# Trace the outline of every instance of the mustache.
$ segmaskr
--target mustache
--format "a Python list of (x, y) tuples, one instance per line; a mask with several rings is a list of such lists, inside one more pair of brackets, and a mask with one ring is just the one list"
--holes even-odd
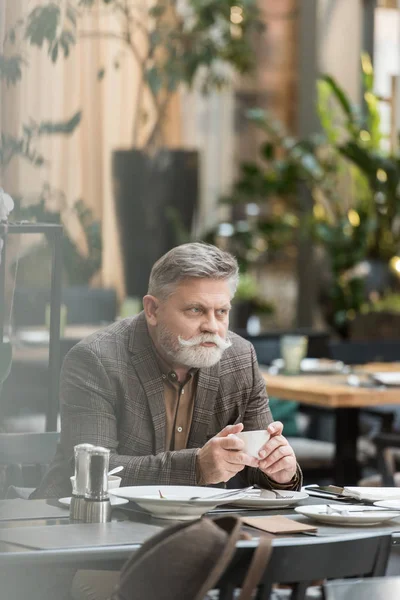
[(226, 339), (221, 338), (219, 335), (213, 334), (203, 334), (186, 340), (179, 336), (178, 335), (178, 340), (181, 347), (186, 348), (197, 346), (203, 343), (214, 343), (219, 349), (223, 351), (229, 348), (233, 344), (228, 338)]

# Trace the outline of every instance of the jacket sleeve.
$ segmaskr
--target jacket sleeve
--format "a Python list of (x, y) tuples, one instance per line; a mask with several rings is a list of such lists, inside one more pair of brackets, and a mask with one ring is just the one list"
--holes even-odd
[[(265, 429), (273, 421), (273, 417), (269, 407), (269, 402), (266, 387), (266, 383), (260, 371), (254, 349), (252, 345), (251, 347), (253, 378), (253, 385), (246, 409), (244, 419), (244, 430), (254, 430)], [(246, 467), (243, 472), (247, 485), (256, 485), (268, 489), (276, 489), (299, 490), (302, 485), (302, 474), (299, 465), (297, 465), (297, 470), (295, 475), (291, 481), (284, 484), (280, 484), (274, 481), (260, 470), (255, 468)]]

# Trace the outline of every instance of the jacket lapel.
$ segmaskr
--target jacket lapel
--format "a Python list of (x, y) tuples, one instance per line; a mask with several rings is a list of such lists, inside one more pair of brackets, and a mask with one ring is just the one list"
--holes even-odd
[(165, 429), (166, 419), (164, 399), (164, 391), (163, 382), (159, 366), (155, 356), (153, 344), (149, 335), (145, 318), (142, 312), (133, 325), (129, 343), (129, 349), (131, 353), (131, 360), (144, 391), (147, 399), (152, 421), (154, 432), (154, 450), (155, 454), (165, 451)]
[(211, 368), (199, 370), (196, 396), (195, 398), (191, 429), (188, 441), (188, 448), (195, 448), (202, 447), (206, 442), (208, 429), (214, 413), (214, 408), (219, 387), (219, 380), (220, 364), (219, 362)]

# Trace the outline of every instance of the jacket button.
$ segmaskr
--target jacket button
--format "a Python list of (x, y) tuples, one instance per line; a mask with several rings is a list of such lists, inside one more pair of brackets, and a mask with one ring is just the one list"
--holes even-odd
[(178, 428), (177, 426), (177, 430), (180, 434), (183, 430), (183, 428), (179, 426)]

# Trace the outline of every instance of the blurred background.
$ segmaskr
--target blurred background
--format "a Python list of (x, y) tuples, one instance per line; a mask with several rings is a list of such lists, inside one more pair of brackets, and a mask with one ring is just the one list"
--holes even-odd
[[(57, 381), (60, 361), (70, 347), (87, 334), (117, 319), (139, 313), (152, 264), (171, 247), (187, 241), (203, 240), (233, 252), (240, 262), (241, 278), (231, 317), (231, 328), (253, 341), (261, 364), (268, 365), (281, 356), (280, 340), (283, 334), (303, 334), (308, 338), (308, 356), (357, 363), (400, 359), (400, 4), (393, 0), (0, 0), (0, 186), (16, 203), (8, 221), (16, 227), (7, 236), (2, 262), (3, 386), (0, 413), (2, 431), (40, 431), (57, 429)], [(295, 434), (330, 442), (333, 435), (332, 418), (301, 415), (296, 416)], [(48, 225), (40, 232), (17, 230), (23, 222)], [(49, 327), (53, 325), (55, 356), (49, 363)], [(54, 236), (50, 224), (62, 224), (63, 237)], [(54, 279), (62, 281), (61, 297), (54, 292)]]

